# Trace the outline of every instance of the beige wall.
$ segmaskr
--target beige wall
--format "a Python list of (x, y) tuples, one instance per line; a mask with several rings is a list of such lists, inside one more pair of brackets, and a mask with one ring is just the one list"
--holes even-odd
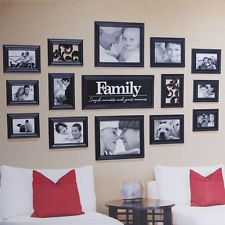
[[(121, 181), (129, 179), (140, 179), (144, 187), (146, 196), (146, 184), (148, 180), (153, 179), (153, 168), (155, 164), (178, 165), (204, 165), (225, 162), (225, 120), (224, 101), (225, 95), (224, 64), (225, 34), (225, 2), (221, 0), (191, 0), (187, 1), (179, 0), (88, 0), (0, 0), (0, 52), (2, 52), (2, 44), (33, 44), (41, 46), (41, 62), (42, 70), (41, 74), (3, 73), (2, 59), (0, 62), (0, 88), (1, 92), (0, 119), (1, 123), (0, 138), (0, 164), (28, 167), (61, 168), (70, 167), (77, 167), (89, 164), (94, 166), (98, 208), (102, 212), (106, 212), (105, 201), (120, 198), (119, 187)], [(153, 109), (143, 109), (81, 110), (81, 76), (84, 74), (90, 75), (129, 74), (155, 75), (155, 105)], [(141, 22), (145, 23), (145, 66), (141, 68), (94, 68), (94, 20), (105, 21)], [(95, 161), (94, 117), (104, 115), (134, 115), (143, 114), (145, 118), (145, 159), (101, 161)], [(48, 117), (55, 116), (88, 116), (89, 136), (89, 148), (49, 150), (48, 143)], [(155, 36), (184, 37), (186, 41), (186, 68), (150, 68), (149, 37)], [(156, 114), (175, 114), (178, 113), (185, 115), (185, 144), (161, 145), (149, 145), (149, 115)], [(48, 111), (48, 76), (49, 72), (74, 72), (76, 76), (76, 110), (63, 110)], [(48, 67), (47, 62), (47, 38), (71, 38), (84, 39), (84, 67)], [(24, 112), (40, 112), (40, 139), (7, 140), (6, 113), (21, 113)], [(40, 83), (40, 106), (6, 106), (6, 81), (15, 79), (38, 79)], [(176, 109), (161, 109), (160, 104), (160, 85), (161, 73), (184, 73), (184, 107)], [(191, 74), (191, 48), (217, 48), (222, 49), (222, 71), (220, 75), (201, 75)], [(219, 108), (220, 115), (219, 132), (192, 132), (192, 108)], [(219, 103), (192, 103), (192, 87), (194, 79), (218, 79), (220, 83), (220, 94)]]

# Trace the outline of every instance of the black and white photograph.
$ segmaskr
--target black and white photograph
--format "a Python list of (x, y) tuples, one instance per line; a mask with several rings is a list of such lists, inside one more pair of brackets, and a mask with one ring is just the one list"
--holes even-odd
[(153, 115), (151, 116), (150, 117), (150, 144), (169, 144), (180, 143), (184, 143), (184, 115)]
[(193, 102), (218, 102), (219, 98), (219, 80), (194, 80), (193, 83)]
[(184, 75), (182, 74), (162, 74), (161, 77), (161, 106), (162, 108), (179, 107), (183, 107), (183, 102), (184, 82)]
[(39, 81), (37, 80), (8, 80), (6, 81), (7, 93), (7, 105), (24, 105), (22, 104), (31, 105), (38, 105), (39, 103)]
[(48, 64), (49, 66), (54, 65), (67, 65), (82, 66), (83, 64), (83, 40), (77, 39), (48, 39)]
[(137, 116), (103, 116), (95, 117), (95, 128), (96, 134), (95, 138), (96, 142), (96, 160), (106, 160), (117, 159), (140, 158), (144, 158), (144, 116), (139, 115)]
[(40, 137), (39, 124), (39, 114), (37, 113), (21, 113), (19, 114), (7, 114), (8, 130), (8, 138), (36, 138)]
[(40, 72), (40, 46), (32, 45), (3, 45), (3, 54), (4, 72)]
[(219, 110), (217, 109), (194, 109), (193, 112), (193, 131), (217, 131), (218, 129), (219, 114)]
[(107, 66), (118, 67), (125, 66), (144, 67), (144, 23), (114, 22), (104, 22), (96, 21), (95, 24), (95, 66)]
[(184, 67), (185, 65), (185, 39), (183, 38), (173, 38), (155, 37), (151, 37), (150, 40), (150, 45), (151, 63), (150, 63), (152, 67)]
[(74, 109), (75, 107), (75, 87), (74, 74), (72, 73), (50, 73), (49, 76), (49, 109), (51, 110), (64, 109)]
[(88, 125), (87, 121), (88, 121), (87, 117), (52, 117), (54, 118), (49, 118), (49, 147), (50, 149), (55, 148), (70, 148), (83, 147), (87, 147), (88, 145)]
[(219, 74), (221, 71), (221, 50), (219, 49), (192, 49), (192, 73), (209, 73), (214, 74), (212, 73)]

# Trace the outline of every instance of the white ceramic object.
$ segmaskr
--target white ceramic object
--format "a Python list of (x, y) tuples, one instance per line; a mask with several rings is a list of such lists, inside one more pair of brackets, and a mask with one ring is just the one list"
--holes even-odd
[(123, 199), (133, 199), (142, 198), (143, 190), (142, 186), (140, 181), (124, 181), (121, 183), (120, 190), (122, 198)]

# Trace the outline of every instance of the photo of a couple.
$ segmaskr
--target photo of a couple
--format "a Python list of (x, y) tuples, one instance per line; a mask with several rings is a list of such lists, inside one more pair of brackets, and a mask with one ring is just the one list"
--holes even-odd
[(26, 84), (24, 85), (20, 85), (20, 86), (18, 85), (12, 86), (12, 101), (34, 101), (34, 87), (35, 86)]

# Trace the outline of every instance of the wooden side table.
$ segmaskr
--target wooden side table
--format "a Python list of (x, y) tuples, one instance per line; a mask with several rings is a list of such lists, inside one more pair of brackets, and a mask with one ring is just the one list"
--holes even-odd
[(109, 216), (117, 219), (127, 225), (149, 225), (147, 224), (156, 225), (158, 221), (159, 222), (163, 223), (163, 225), (172, 225), (172, 212), (171, 210), (174, 205), (173, 203), (165, 201), (154, 199), (142, 199), (141, 201), (137, 202), (131, 202), (133, 201), (128, 202), (124, 202), (124, 200), (116, 200), (105, 203), (109, 210)]

